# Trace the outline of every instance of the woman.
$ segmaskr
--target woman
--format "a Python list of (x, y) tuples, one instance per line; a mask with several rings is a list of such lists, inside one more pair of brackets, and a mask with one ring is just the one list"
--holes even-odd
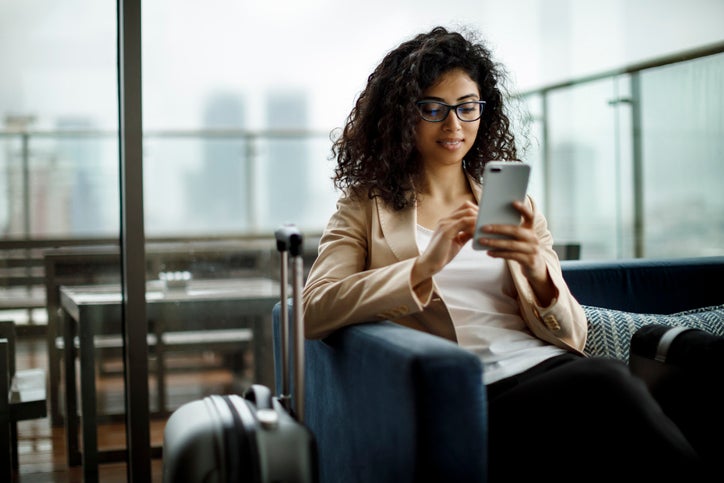
[[(310, 271), (303, 294), (307, 338), (322, 338), (341, 326), (386, 319), (449, 339), (478, 354), (484, 364), (484, 379), (488, 396), (490, 467), (492, 481), (519, 481), (532, 477), (571, 481), (587, 480), (587, 471), (618, 478), (624, 475), (651, 478), (694, 474), (699, 459), (676, 425), (664, 415), (641, 382), (631, 377), (625, 364), (618, 361), (583, 356), (587, 325), (584, 312), (565, 284), (546, 220), (530, 197), (513, 204), (522, 217), (519, 225), (489, 225), (479, 234), (474, 233), (483, 167), (488, 160), (517, 160), (515, 141), (506, 112), (502, 70), (482, 43), (439, 27), (401, 44), (387, 55), (371, 75), (332, 150), (337, 159), (334, 183), (343, 193), (320, 241), (318, 257)], [(487, 251), (473, 251), (470, 240), (475, 236), (491, 248)], [(581, 435), (578, 422), (584, 418), (598, 428)], [(601, 457), (613, 450), (616, 456), (599, 464)], [(509, 235), (509, 239), (487, 238), (488, 233)]]

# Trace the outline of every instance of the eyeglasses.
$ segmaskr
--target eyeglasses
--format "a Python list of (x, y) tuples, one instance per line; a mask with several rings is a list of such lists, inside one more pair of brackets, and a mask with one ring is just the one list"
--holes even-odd
[(430, 122), (441, 122), (446, 120), (451, 109), (454, 109), (456, 115), (461, 122), (471, 122), (476, 121), (481, 118), (485, 101), (468, 101), (455, 105), (450, 105), (442, 102), (429, 100), (416, 101), (416, 105), (423, 120)]

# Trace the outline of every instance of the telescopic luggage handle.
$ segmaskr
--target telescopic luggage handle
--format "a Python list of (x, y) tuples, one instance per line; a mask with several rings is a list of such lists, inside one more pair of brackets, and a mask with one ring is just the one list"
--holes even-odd
[(302, 252), (303, 238), (302, 234), (296, 226), (292, 224), (287, 224), (279, 228), (275, 231), (275, 235), (278, 251), (282, 252), (289, 251), (293, 257), (301, 255)]
[[(282, 363), (281, 378), (282, 393), (280, 399), (290, 413), (294, 413), (299, 421), (303, 423), (304, 411), (304, 346), (303, 337), (304, 331), (301, 288), (303, 284), (303, 260), (302, 256), (303, 236), (295, 225), (289, 224), (278, 228), (275, 232), (277, 248), (281, 256), (281, 272), (280, 276), (281, 294), (281, 320), (280, 333), (282, 341), (281, 346), (282, 353), (281, 358)], [(290, 407), (289, 372), (289, 328), (290, 324), (294, 346), (294, 354), (295, 358), (294, 371), (295, 392), (293, 402), (294, 400), (295, 411)], [(292, 255), (292, 282), (293, 318), (289, 318), (288, 303), (288, 271), (289, 255)]]

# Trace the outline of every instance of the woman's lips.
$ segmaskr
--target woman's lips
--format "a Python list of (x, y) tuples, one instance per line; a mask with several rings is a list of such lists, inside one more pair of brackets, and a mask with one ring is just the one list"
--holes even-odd
[(461, 139), (446, 139), (438, 141), (438, 144), (442, 146), (444, 148), (450, 150), (455, 150), (459, 148), (463, 144), (463, 140)]

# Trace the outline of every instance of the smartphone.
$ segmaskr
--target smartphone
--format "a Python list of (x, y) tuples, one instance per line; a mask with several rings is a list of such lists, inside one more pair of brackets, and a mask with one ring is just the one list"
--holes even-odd
[(526, 195), (530, 173), (530, 165), (517, 161), (490, 161), (485, 166), (483, 176), (483, 187), (473, 241), (473, 248), (477, 250), (485, 250), (489, 248), (480, 244), (478, 239), (482, 236), (489, 238), (508, 238), (502, 235), (482, 233), (481, 226), (491, 224), (520, 224), (521, 215), (511, 204), (516, 200), (523, 201)]

